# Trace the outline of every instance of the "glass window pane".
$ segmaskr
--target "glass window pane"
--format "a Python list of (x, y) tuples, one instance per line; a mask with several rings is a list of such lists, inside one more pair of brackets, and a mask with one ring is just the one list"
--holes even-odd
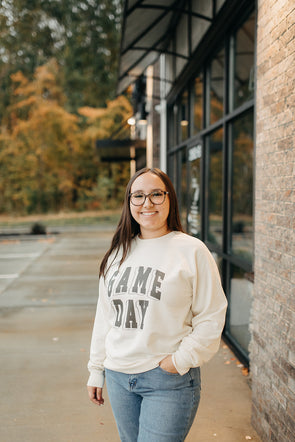
[(169, 155), (168, 160), (168, 174), (172, 182), (175, 189), (177, 189), (177, 154), (174, 153), (174, 154)]
[(201, 174), (201, 165), (202, 145), (198, 144), (191, 148), (188, 153), (189, 169), (189, 179), (190, 179), (188, 192), (189, 196), (189, 202), (188, 225), (188, 233), (196, 237), (200, 237), (200, 196)]
[(187, 139), (189, 135), (189, 122), (188, 101), (188, 93), (186, 90), (182, 95), (180, 105), (179, 111), (180, 111), (179, 119), (180, 127), (180, 142), (181, 142)]
[(255, 33), (255, 14), (253, 13), (250, 17), (238, 31), (235, 36), (235, 46), (234, 63), (235, 67), (234, 72), (234, 108), (239, 106), (254, 96), (254, 55)]
[(187, 170), (186, 155), (186, 151), (184, 148), (181, 152), (181, 204), (180, 213), (182, 225), (185, 230), (186, 230), (187, 226)]
[(194, 83), (194, 100), (193, 105), (194, 125), (194, 134), (198, 133), (202, 128), (203, 126), (203, 75), (201, 74), (195, 78)]
[(236, 266), (231, 266), (231, 278), (230, 301), (229, 305), (230, 319), (229, 323), (230, 333), (238, 342), (244, 350), (248, 353), (248, 348), (250, 340), (249, 321), (253, 291), (253, 275), (248, 273)]
[(253, 252), (253, 113), (251, 112), (234, 122), (233, 127), (233, 155), (232, 202), (232, 249), (233, 253), (245, 259), (251, 263)]
[(170, 106), (167, 113), (168, 115), (168, 126), (167, 124), (168, 132), (168, 138), (169, 148), (170, 148), (176, 145), (177, 141), (176, 134), (176, 129), (175, 120), (176, 120), (175, 116), (175, 112), (174, 107), (176, 106)]
[(213, 59), (211, 63), (210, 76), (210, 122), (211, 124), (219, 120), (223, 116), (224, 104), (224, 64), (225, 54), (223, 48)]
[(222, 168), (223, 146), (223, 129), (221, 128), (209, 137), (209, 178), (208, 211), (208, 241), (221, 246), (222, 244)]

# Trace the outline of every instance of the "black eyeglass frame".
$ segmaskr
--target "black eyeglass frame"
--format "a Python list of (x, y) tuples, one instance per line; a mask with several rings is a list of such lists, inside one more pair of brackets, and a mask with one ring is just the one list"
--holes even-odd
[[(145, 194), (140, 192), (134, 192), (129, 194), (129, 198), (132, 205), (136, 206), (140, 206), (145, 204), (146, 198), (149, 198), (150, 202), (155, 205), (160, 205), (164, 203), (166, 198), (166, 195), (170, 192), (159, 189), (151, 192), (149, 194)], [(156, 192), (160, 192), (164, 194), (164, 197), (162, 202), (160, 203), (156, 203), (151, 200), (150, 196), (155, 193), (158, 193)], [(144, 196), (144, 200), (142, 203), (138, 204), (134, 204), (131, 199), (134, 194), (141, 194)]]

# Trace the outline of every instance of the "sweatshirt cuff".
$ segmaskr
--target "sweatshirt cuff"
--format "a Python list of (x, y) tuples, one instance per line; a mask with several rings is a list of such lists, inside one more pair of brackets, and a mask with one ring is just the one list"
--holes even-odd
[(172, 355), (172, 361), (176, 369), (180, 375), (184, 375), (185, 374), (189, 371), (191, 367), (183, 367), (180, 365), (179, 364), (175, 352), (175, 354)]
[(105, 378), (104, 371), (91, 371), (90, 374), (87, 384), (87, 386), (90, 386), (99, 388), (103, 388)]

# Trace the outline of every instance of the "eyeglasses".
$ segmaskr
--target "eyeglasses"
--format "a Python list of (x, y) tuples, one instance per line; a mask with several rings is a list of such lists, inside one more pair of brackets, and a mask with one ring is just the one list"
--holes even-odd
[(143, 192), (136, 192), (132, 193), (129, 195), (130, 199), (130, 202), (135, 206), (140, 206), (144, 204), (146, 200), (147, 196), (148, 197), (151, 203), (156, 205), (160, 205), (164, 203), (165, 199), (165, 198), (168, 193), (167, 191), (157, 190), (145, 195)]

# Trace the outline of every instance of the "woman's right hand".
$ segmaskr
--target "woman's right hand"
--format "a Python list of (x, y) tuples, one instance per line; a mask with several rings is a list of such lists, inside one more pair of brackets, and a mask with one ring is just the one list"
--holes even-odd
[(89, 398), (93, 403), (99, 405), (103, 405), (104, 403), (104, 399), (102, 395), (102, 388), (87, 386), (87, 387)]

